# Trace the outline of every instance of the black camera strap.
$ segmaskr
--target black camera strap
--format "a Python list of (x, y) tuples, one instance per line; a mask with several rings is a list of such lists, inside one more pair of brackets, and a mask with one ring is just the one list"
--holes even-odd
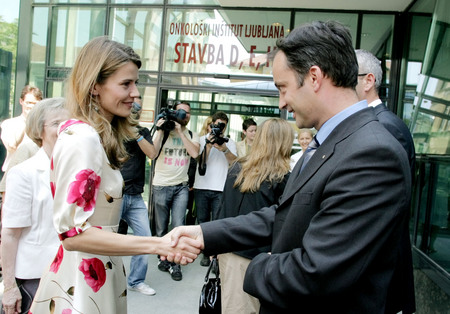
[(206, 168), (207, 164), (206, 165), (207, 159), (207, 144), (205, 141), (205, 145), (203, 150), (199, 157), (198, 167), (199, 175), (204, 176), (206, 172)]
[(158, 158), (162, 150), (164, 145), (168, 138), (170, 133), (170, 131), (166, 130), (165, 132), (164, 130), (164, 134), (163, 138), (158, 154), (154, 160), (155, 160), (155, 163)]

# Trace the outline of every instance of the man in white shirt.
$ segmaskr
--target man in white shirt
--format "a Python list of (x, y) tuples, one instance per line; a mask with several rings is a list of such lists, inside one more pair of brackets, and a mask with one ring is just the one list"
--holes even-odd
[[(197, 213), (197, 220), (199, 224), (205, 222), (215, 219), (221, 204), (224, 185), (227, 177), (229, 164), (237, 157), (236, 144), (233, 140), (223, 137), (229, 120), (225, 112), (219, 111), (212, 116), (211, 132), (200, 138), (200, 156), (196, 173), (194, 185), (194, 194)], [(200, 263), (203, 266), (209, 266), (210, 261), (208, 256), (204, 255)]]
[[(155, 168), (155, 173), (152, 182), (153, 195), (156, 225), (156, 236), (160, 237), (165, 235), (168, 231), (170, 216), (172, 227), (180, 226), (185, 224), (185, 217), (189, 195), (188, 178), (188, 170), (190, 162), (190, 157), (197, 158), (199, 151), (199, 138), (197, 134), (190, 131), (186, 126), (190, 120), (190, 103), (183, 101), (176, 101), (174, 110), (184, 110), (186, 114), (184, 119), (176, 121), (166, 118), (162, 118), (157, 121), (157, 131), (153, 138), (153, 143), (157, 152), (160, 151), (160, 155), (156, 157)], [(182, 275), (180, 265), (159, 260), (158, 265), (158, 270), (170, 272), (172, 279), (176, 281), (182, 280)]]
[(2, 167), (2, 171), (6, 171), (8, 169), (8, 165), (13, 155), (21, 143), (31, 140), (25, 135), (26, 118), (29, 112), (38, 101), (42, 100), (42, 93), (39, 88), (27, 85), (22, 90), (19, 102), (22, 107), (22, 112), (19, 116), (5, 120), (1, 125), (1, 139), (7, 151), (7, 154)]

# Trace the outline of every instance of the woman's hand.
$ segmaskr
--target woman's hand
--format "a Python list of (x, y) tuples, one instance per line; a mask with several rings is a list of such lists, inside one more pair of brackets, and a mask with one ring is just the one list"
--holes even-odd
[(21, 313), (21, 309), (22, 297), (19, 288), (15, 285), (10, 287), (5, 287), (5, 289), (3, 293), (2, 301), (4, 310), (6, 314), (16, 314)]

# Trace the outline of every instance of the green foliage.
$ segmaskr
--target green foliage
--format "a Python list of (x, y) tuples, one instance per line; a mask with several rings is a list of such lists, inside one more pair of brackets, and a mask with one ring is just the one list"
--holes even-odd
[(245, 115), (241, 115), (242, 121), (243, 121), (247, 119), (254, 119), (254, 116)]
[(15, 76), (16, 60), (17, 48), (18, 26), (18, 19), (11, 23), (6, 22), (0, 14), (0, 47), (4, 50), (12, 52), (13, 57), (12, 64), (11, 86), (10, 101), (11, 104), (14, 103), (13, 95), (14, 95)]

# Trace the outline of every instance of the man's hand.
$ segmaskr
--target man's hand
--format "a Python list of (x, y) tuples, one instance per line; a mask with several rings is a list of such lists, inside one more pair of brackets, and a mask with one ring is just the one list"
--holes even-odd
[(176, 121), (172, 121), (174, 122), (176, 132), (180, 135), (184, 132), (183, 131), (181, 125), (181, 124)]
[(162, 260), (166, 259), (172, 262), (172, 261), (178, 264), (185, 265), (194, 261), (200, 253), (203, 246), (203, 238), (201, 241), (194, 238), (188, 237), (184, 237), (178, 240), (176, 244), (174, 244), (173, 237), (174, 230), (173, 230), (160, 239), (163, 241), (164, 248), (164, 252), (160, 253), (161, 258)]
[(214, 147), (219, 150), (219, 151), (224, 152), (228, 149), (227, 145), (225, 142), (221, 145), (220, 145), (216, 143), (214, 143)]
[[(198, 255), (203, 248), (204, 248), (204, 244), (202, 231), (200, 226), (182, 226), (174, 228), (171, 232), (166, 235), (171, 237), (171, 246), (174, 248), (183, 247), (192, 243), (196, 244), (199, 250)], [(168, 253), (165, 258), (169, 261), (183, 264), (187, 259), (181, 254), (174, 254)]]
[(165, 119), (159, 119), (156, 124), (156, 127), (160, 129), (161, 127), (166, 121)]

